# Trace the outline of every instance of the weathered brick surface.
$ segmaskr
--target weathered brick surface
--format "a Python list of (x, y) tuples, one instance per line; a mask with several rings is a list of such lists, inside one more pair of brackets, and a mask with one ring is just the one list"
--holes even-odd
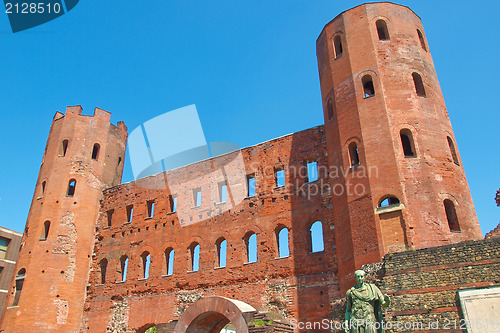
[[(203, 296), (216, 295), (243, 300), (260, 311), (280, 313), (284, 318), (310, 317), (321, 318), (328, 315), (328, 298), (338, 296), (333, 230), (333, 222), (330, 217), (332, 206), (327, 177), (324, 132), (322, 126), (273, 140), (242, 150), (244, 165), (240, 173), (256, 175), (256, 196), (244, 199), (241, 203), (218, 215), (208, 217), (209, 208), (217, 199), (208, 195), (208, 189), (218, 180), (205, 176), (231, 160), (231, 154), (198, 163), (141, 180), (114, 187), (105, 191), (98, 224), (87, 305), (88, 331), (103, 331), (109, 328), (111, 311), (102, 311), (102, 307), (109, 306), (111, 297), (119, 296), (127, 299), (130, 305), (129, 328), (136, 329), (148, 323), (167, 323), (178, 318), (188, 306)], [(155, 184), (163, 184), (174, 176), (182, 184), (188, 184), (194, 177), (202, 191), (202, 206), (195, 209), (191, 198), (171, 192), (169, 186), (159, 190)], [(322, 221), (325, 248), (323, 252), (311, 253), (310, 226), (316, 221)], [(244, 237), (249, 231), (257, 233), (258, 259), (256, 263), (247, 263)], [(289, 228), (290, 257), (278, 258), (277, 230), (282, 227)], [(216, 242), (221, 236), (227, 240), (227, 268), (217, 268)], [(189, 247), (194, 240), (201, 245), (199, 271), (191, 272)], [(317, 161), (320, 172), (318, 181), (306, 183), (306, 161)], [(170, 247), (175, 250), (174, 275), (166, 276), (166, 263), (164, 251)], [(142, 279), (142, 263), (141, 254), (147, 250), (151, 256), (150, 276), (147, 280)], [(286, 187), (276, 189), (274, 168), (285, 167)], [(127, 281), (121, 282), (120, 259), (124, 254), (129, 257)], [(108, 262), (106, 284), (100, 285), (100, 261), (105, 258)], [(178, 212), (172, 213), (169, 201), (172, 195), (178, 195)], [(126, 208), (129, 204), (135, 206), (132, 222), (126, 224)], [(151, 218), (147, 216), (146, 201), (155, 201), (155, 214)], [(107, 211), (114, 211), (110, 228), (108, 226)], [(159, 313), (155, 310), (162, 304), (171, 304)], [(200, 215), (204, 216), (200, 222), (192, 223)], [(187, 216), (184, 211), (192, 211), (194, 216)], [(235, 187), (247, 184), (230, 184)], [(187, 188), (186, 194), (193, 189)]]

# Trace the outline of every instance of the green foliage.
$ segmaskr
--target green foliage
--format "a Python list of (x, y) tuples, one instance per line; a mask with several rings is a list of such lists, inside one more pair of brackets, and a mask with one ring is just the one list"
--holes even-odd
[(157, 331), (157, 326), (154, 326), (150, 328), (145, 331), (145, 333), (156, 333)]

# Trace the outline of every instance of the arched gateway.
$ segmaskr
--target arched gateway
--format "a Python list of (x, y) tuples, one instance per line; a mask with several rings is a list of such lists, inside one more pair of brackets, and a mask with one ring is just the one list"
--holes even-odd
[(217, 333), (229, 323), (233, 325), (237, 333), (248, 333), (248, 322), (252, 320), (253, 316), (256, 312), (256, 309), (249, 305), (240, 301), (218, 296), (211, 296), (202, 298), (190, 306), (183, 314), (175, 327), (175, 333)]

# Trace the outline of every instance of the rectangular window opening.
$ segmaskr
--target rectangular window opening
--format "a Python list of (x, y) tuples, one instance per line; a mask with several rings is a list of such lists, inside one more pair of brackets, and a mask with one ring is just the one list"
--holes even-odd
[(285, 186), (285, 170), (281, 168), (279, 169), (275, 169), (275, 175), (276, 187), (281, 187)]
[(194, 189), (193, 192), (194, 206), (197, 207), (201, 206), (201, 188), (196, 188), (198, 189)]
[(177, 208), (177, 196), (173, 195), (170, 195), (170, 199), (169, 197), (171, 211), (172, 213), (176, 212)]
[(218, 184), (219, 190), (219, 202), (222, 203), (227, 202), (227, 184), (224, 182)]
[(133, 214), (133, 205), (129, 205), (126, 207), (127, 213), (127, 221), (128, 223), (132, 222)]
[(147, 204), (147, 217), (151, 218), (152, 217), (154, 216), (154, 210), (155, 202), (153, 201), (148, 201)]
[(256, 193), (255, 180), (255, 176), (253, 173), (252, 175), (248, 175), (247, 178), (248, 197), (254, 197)]
[(312, 182), (318, 180), (318, 173), (317, 162), (315, 161), (311, 161), (307, 162), (307, 182)]
[(111, 227), (112, 223), (112, 216), (114, 212), (114, 210), (110, 210), (108, 211), (107, 212), (107, 226), (110, 227)]

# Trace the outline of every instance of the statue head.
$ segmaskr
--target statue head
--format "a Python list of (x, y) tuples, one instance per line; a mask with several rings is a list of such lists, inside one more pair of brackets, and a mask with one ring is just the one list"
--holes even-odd
[(356, 270), (355, 273), (354, 273), (357, 284), (362, 285), (364, 285), (363, 284), (365, 280), (365, 272), (362, 270)]

